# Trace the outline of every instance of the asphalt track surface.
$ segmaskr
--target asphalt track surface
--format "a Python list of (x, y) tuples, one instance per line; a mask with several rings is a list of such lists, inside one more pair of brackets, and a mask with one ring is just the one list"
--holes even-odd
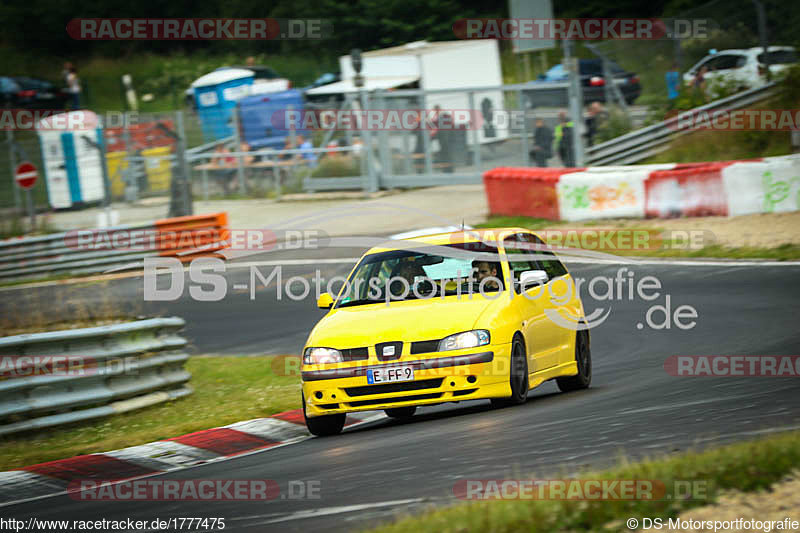
[[(80, 502), (62, 495), (2, 508), (2, 517), (22, 519), (146, 519), (180, 517), (225, 517), (227, 531), (344, 531), (367, 528), (432, 505), (452, 504), (454, 483), (464, 479), (571, 475), (586, 467), (599, 468), (615, 463), (621, 453), (633, 459), (709, 446), (800, 427), (800, 381), (796, 378), (684, 378), (668, 376), (663, 365), (670, 355), (800, 355), (798, 316), (800, 266), (674, 265), (633, 265), (636, 280), (646, 275), (657, 276), (664, 288), (656, 301), (628, 300), (597, 301), (583, 295), (587, 314), (597, 307), (612, 308), (607, 321), (592, 330), (593, 382), (591, 389), (565, 395), (550, 382), (530, 392), (526, 405), (492, 410), (486, 400), (422, 408), (410, 422), (378, 421), (331, 438), (315, 438), (284, 447), (162, 475), (166, 479), (267, 479), (277, 481), (284, 495), (290, 481), (317, 481), (320, 488), (318, 499), (278, 499), (266, 502)], [(277, 300), (274, 289), (257, 289), (253, 300), (248, 290), (229, 291), (223, 301), (198, 303), (186, 297), (174, 302), (159, 302), (146, 309), (186, 317), (188, 335), (199, 353), (298, 353), (308, 332), (322, 314), (311, 301)], [(690, 330), (638, 328), (651, 304), (663, 304), (668, 292), (672, 309), (687, 303), (698, 311), (697, 325)], [(351, 265), (343, 263), (284, 266), (284, 275), (307, 275), (318, 266), (326, 277), (347, 272)], [(574, 277), (613, 276), (619, 265), (567, 264)], [(121, 298), (132, 298), (141, 288), (141, 277), (115, 281), (106, 289)], [(228, 274), (231, 283), (248, 281), (247, 269)], [(53, 299), (63, 286), (36, 289)], [(7, 312), (13, 298), (3, 298), (3, 311)], [(92, 286), (84, 287), (82, 297), (91, 298)], [(341, 258), (357, 255), (340, 251)]]

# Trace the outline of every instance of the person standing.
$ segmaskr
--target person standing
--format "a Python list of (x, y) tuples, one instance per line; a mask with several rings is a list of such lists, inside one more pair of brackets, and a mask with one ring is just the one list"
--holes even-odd
[(705, 102), (706, 96), (706, 82), (705, 77), (709, 70), (707, 66), (702, 66), (697, 72), (694, 78), (693, 77), (692, 85), (695, 95), (699, 97), (701, 101)]
[(435, 105), (435, 132), (432, 136), (432, 139), (438, 139), (439, 145), (439, 151), (437, 157), (437, 162), (447, 164), (444, 168), (444, 172), (453, 172), (455, 156), (452, 152), (453, 144), (453, 117), (448, 111), (442, 111), (441, 106)]
[(680, 75), (677, 62), (674, 62), (670, 70), (665, 74), (665, 78), (667, 89), (667, 93), (669, 105), (669, 109), (673, 109), (680, 90)]
[(556, 148), (565, 167), (575, 167), (574, 156), (573, 136), (574, 134), (574, 122), (567, 119), (566, 112), (562, 111), (559, 114), (559, 123), (555, 129), (554, 139), (556, 144)]
[(306, 160), (311, 168), (316, 167), (317, 155), (313, 151), (313, 145), (310, 140), (306, 140), (302, 134), (298, 134), (296, 138), (297, 145), (299, 150), (303, 150), (296, 157), (299, 159)]
[(68, 90), (72, 98), (72, 110), (80, 109), (80, 99), (81, 89), (80, 80), (77, 74), (77, 72), (74, 66), (70, 66), (69, 72), (67, 76), (67, 82)]
[(585, 135), (587, 143), (587, 146), (592, 146), (596, 135), (601, 124), (605, 119), (607, 114), (600, 103), (596, 101), (590, 104), (585, 122), (586, 127), (586, 131)]
[(536, 128), (534, 133), (533, 148), (530, 153), (531, 157), (536, 163), (536, 167), (547, 167), (547, 161), (552, 155), (553, 132), (545, 126), (543, 119), (537, 117), (535, 124)]
[(73, 64), (70, 62), (65, 62), (62, 70), (61, 75), (64, 85), (64, 86), (68, 86), (70, 72), (73, 70)]

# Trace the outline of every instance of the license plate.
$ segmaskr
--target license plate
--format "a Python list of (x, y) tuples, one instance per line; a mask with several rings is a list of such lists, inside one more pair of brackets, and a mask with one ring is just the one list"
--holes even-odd
[(412, 366), (393, 366), (385, 368), (367, 370), (367, 374), (368, 384), (377, 384), (395, 382), (410, 381), (414, 379), (414, 370)]

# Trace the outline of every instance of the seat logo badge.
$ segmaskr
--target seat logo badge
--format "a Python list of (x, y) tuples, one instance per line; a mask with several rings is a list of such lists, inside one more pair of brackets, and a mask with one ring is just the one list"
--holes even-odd
[(385, 346), (383, 349), (383, 355), (386, 356), (391, 356), (395, 355), (395, 347), (393, 346)]

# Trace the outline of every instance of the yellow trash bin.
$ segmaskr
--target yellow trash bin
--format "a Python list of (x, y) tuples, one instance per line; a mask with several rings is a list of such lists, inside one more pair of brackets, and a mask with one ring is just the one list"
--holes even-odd
[(146, 149), (141, 152), (142, 156), (145, 157), (145, 171), (147, 178), (150, 192), (161, 192), (169, 190), (171, 178), (171, 162), (168, 157), (171, 153), (171, 146), (164, 146)]
[(124, 196), (125, 185), (123, 178), (123, 171), (128, 168), (128, 161), (126, 158), (126, 152), (122, 151), (106, 152), (106, 159), (109, 176), (109, 180), (111, 185), (111, 193), (113, 197), (118, 198)]

